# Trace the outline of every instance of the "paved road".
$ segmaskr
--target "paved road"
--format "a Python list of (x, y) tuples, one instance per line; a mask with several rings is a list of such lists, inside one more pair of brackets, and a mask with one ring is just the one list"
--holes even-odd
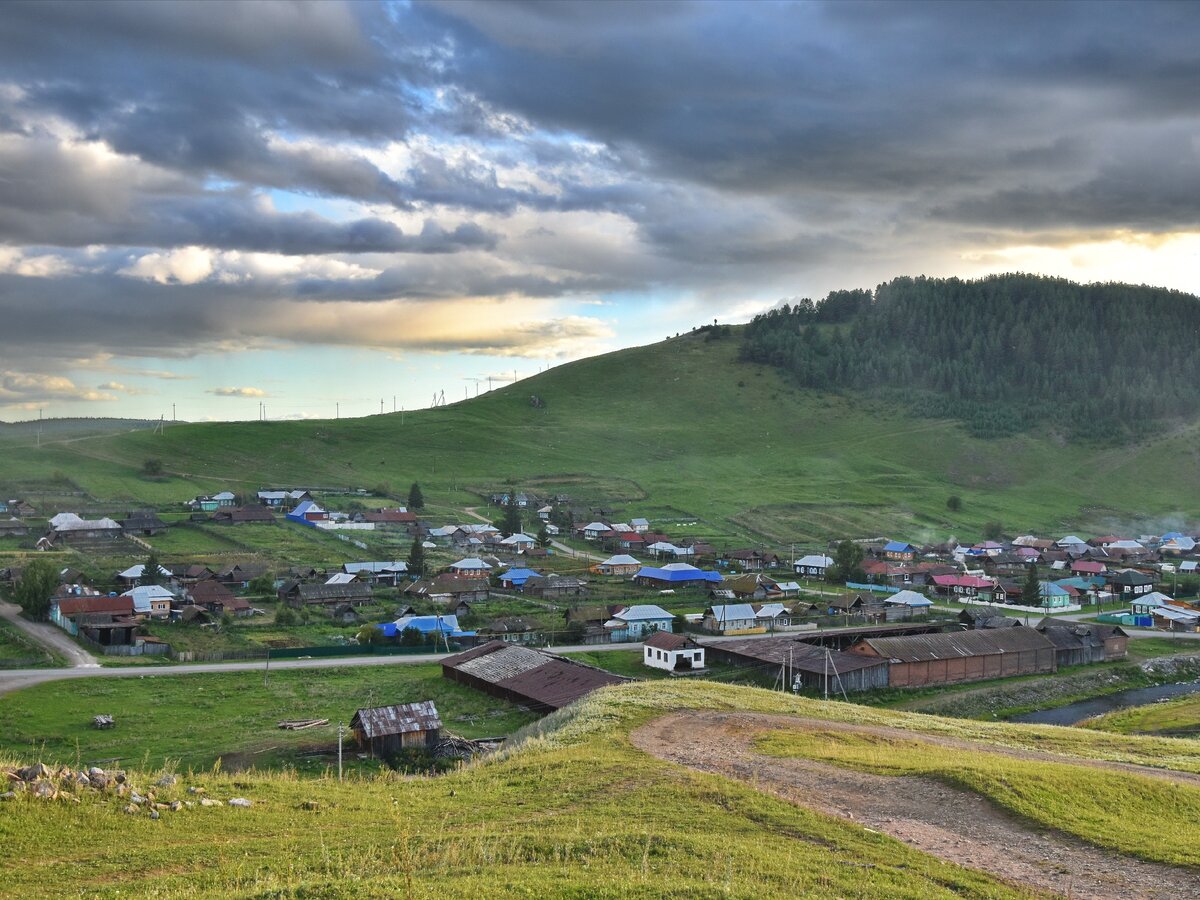
[(99, 668), (99, 663), (95, 658), (72, 640), (60, 629), (52, 624), (30, 622), (20, 616), (20, 607), (0, 600), (0, 617), (25, 634), (38, 644), (55, 652), (66, 658), (72, 667), (81, 668)]

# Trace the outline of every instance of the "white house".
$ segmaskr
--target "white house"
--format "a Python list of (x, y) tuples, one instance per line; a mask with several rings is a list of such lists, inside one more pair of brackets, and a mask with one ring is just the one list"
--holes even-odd
[(705, 665), (705, 650), (694, 641), (683, 635), (664, 632), (657, 632), (644, 642), (644, 654), (643, 661), (646, 666), (671, 671), (678, 671), (703, 669)]
[(583, 535), (586, 540), (594, 540), (598, 539), (600, 535), (610, 530), (609, 526), (601, 522), (592, 522), (585, 526), (583, 530)]
[(536, 544), (535, 539), (523, 533), (518, 533), (505, 538), (500, 543), (503, 545), (519, 552), (523, 552), (532, 549)]
[(807, 577), (823, 578), (827, 569), (834, 564), (834, 560), (827, 556), (818, 554), (805, 556), (795, 562), (794, 569), (796, 574)]
[(471, 557), (462, 559), (454, 563), (449, 567), (449, 571), (454, 574), (463, 575), (486, 575), (491, 571), (492, 566), (480, 559)]
[(757, 612), (750, 603), (713, 605), (705, 610), (703, 624), (705, 630), (715, 633), (748, 633), (765, 632), (766, 626), (758, 620)]
[(632, 527), (632, 530), (639, 534), (644, 533), (649, 530), (649, 523), (647, 519), (642, 517), (632, 518), (629, 523)]

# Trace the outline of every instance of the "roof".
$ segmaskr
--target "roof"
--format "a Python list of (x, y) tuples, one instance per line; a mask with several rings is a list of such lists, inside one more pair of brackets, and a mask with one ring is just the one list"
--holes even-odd
[(461, 559), (450, 566), (451, 569), (471, 570), (480, 571), (490, 570), (493, 567), (480, 559), (472, 557)]
[(502, 581), (512, 581), (514, 582), (527, 580), (531, 578), (540, 578), (545, 577), (533, 570), (526, 568), (515, 568), (507, 571), (500, 577)]
[(622, 566), (641, 565), (641, 563), (633, 557), (627, 554), (619, 554), (613, 556), (608, 559), (601, 562), (597, 565)]
[(668, 568), (643, 567), (637, 572), (635, 577), (643, 578), (649, 578), (660, 581), (671, 582), (703, 581), (718, 583), (723, 580), (719, 573), (712, 571), (705, 571), (688, 566), (684, 569)]
[[(826, 648), (807, 643), (795, 636), (781, 636), (768, 638), (728, 640), (710, 643), (700, 641), (699, 646), (723, 652), (728, 652), (746, 659), (778, 666), (787, 663), (798, 670), (813, 674), (822, 674), (826, 672)], [(885, 660), (829, 649), (830, 671), (842, 673), (888, 665)]]
[(391, 706), (359, 709), (355, 714), (350, 724), (351, 729), (361, 731), (368, 739), (381, 736), (438, 730), (442, 728), (442, 723), (433, 701), (423, 701), (417, 703), (399, 704)]
[(644, 641), (645, 646), (667, 651), (675, 651), (683, 649), (694, 643), (687, 636), (661, 631), (655, 633)]
[(351, 583), (356, 580), (356, 575), (352, 573), (347, 573), (344, 572), (331, 574), (324, 584), (331, 585), (342, 585)]
[(302, 602), (364, 598), (371, 596), (371, 590), (367, 585), (357, 582), (346, 584), (299, 584), (295, 589), (299, 598)]
[(753, 605), (748, 603), (736, 604), (712, 605), (706, 611), (706, 615), (711, 614), (716, 621), (722, 623), (733, 621), (748, 620), (753, 621), (758, 617)]
[[(917, 606), (922, 607), (933, 606), (932, 601), (919, 593), (909, 590), (902, 590), (883, 599), (886, 604), (901, 605), (912, 607)], [(988, 586), (991, 586), (991, 582), (987, 582)]]
[(970, 657), (1031, 650), (1047, 649), (1053, 646), (1045, 636), (1033, 629), (1009, 628), (1010, 629), (964, 631), (933, 634), (875, 638), (864, 638), (862, 642), (868, 645), (881, 657), (906, 662), (913, 662)]
[(486, 579), (470, 576), (460, 576), (452, 574), (441, 574), (432, 579), (423, 579), (409, 584), (402, 589), (404, 593), (419, 597), (431, 595), (472, 593), (487, 591), (489, 586)]
[(103, 596), (91, 596), (64, 598), (57, 601), (60, 614), (65, 617), (70, 617), (81, 614), (97, 614), (126, 615), (134, 613), (134, 605), (132, 597), (122, 595), (117, 597)]
[[(137, 579), (143, 577), (145, 570), (145, 564), (138, 564), (118, 573), (118, 577), (124, 579)], [(160, 576), (165, 577), (171, 577), (172, 573), (160, 564), (158, 567)]]
[(824, 555), (817, 554), (813, 555), (807, 555), (796, 561), (795, 565), (811, 567), (829, 567), (834, 565), (834, 560), (830, 557)]
[(627, 622), (638, 621), (646, 621), (666, 619), (673, 619), (675, 615), (658, 606), (650, 604), (641, 604), (627, 607), (615, 613), (614, 618)]
[(984, 589), (993, 587), (993, 582), (989, 579), (976, 576), (962, 575), (935, 575), (932, 579), (935, 584), (939, 586), (949, 586), (972, 587), (977, 589), (984, 588)]
[(628, 679), (581, 663), (529, 648), (493, 641), (442, 661), (443, 671), (455, 670), (524, 698), (532, 705), (553, 709), (558, 709), (601, 687), (625, 683)]
[(348, 562), (343, 564), (343, 572), (355, 575), (362, 573), (377, 574), (385, 573), (389, 574), (396, 573), (406, 573), (408, 569), (407, 563), (403, 561), (377, 561), (373, 562)]
[(385, 623), (378, 626), (386, 636), (395, 636), (408, 629), (415, 629), (423, 634), (438, 633), (453, 636), (474, 634), (474, 632), (465, 632), (460, 629), (457, 616), (452, 614), (444, 615), (404, 616), (391, 623)]
[(99, 530), (121, 530), (121, 525), (113, 519), (106, 517), (94, 520), (85, 520), (74, 513), (64, 512), (56, 515), (48, 522), (53, 531), (62, 532)]
[(310, 513), (323, 513), (326, 511), (313, 500), (306, 500), (301, 502), (288, 514), (288, 518), (300, 518)]
[(169, 601), (175, 599), (175, 595), (166, 588), (156, 585), (134, 587), (120, 595), (132, 598), (135, 611), (141, 612), (148, 611), (153, 601)]
[(500, 541), (501, 544), (506, 545), (514, 545), (520, 543), (536, 543), (535, 539), (524, 533), (517, 533), (505, 538)]
[(913, 552), (916, 548), (906, 542), (898, 541), (890, 541), (884, 545), (884, 552)]

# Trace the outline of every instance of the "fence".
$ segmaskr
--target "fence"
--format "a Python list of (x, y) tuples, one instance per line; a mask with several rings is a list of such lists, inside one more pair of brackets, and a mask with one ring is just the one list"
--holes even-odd
[[(337, 657), (411, 655), (445, 652), (445, 643), (411, 646), (383, 645), (343, 645), (272, 648), (220, 651), (177, 651), (172, 649), (169, 654), (171, 659), (178, 662), (203, 662), (245, 660), (276, 660), (310, 658), (333, 658)], [(450, 652), (457, 652), (464, 648), (451, 641)]]
[(169, 645), (157, 642), (145, 642), (134, 645), (103, 645), (93, 640), (81, 631), (75, 636), (77, 640), (90, 650), (106, 656), (119, 656), (130, 657), (160, 655), (170, 655), (171, 649)]
[(901, 588), (896, 586), (847, 582), (845, 586), (853, 590), (864, 590), (872, 592), (885, 593), (890, 594), (899, 592)]

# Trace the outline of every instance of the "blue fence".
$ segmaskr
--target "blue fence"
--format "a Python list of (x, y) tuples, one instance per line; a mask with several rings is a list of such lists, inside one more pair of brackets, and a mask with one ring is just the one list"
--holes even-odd
[(857, 583), (847, 582), (845, 586), (851, 589), (890, 594), (899, 592), (901, 588), (895, 586)]

